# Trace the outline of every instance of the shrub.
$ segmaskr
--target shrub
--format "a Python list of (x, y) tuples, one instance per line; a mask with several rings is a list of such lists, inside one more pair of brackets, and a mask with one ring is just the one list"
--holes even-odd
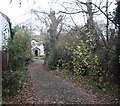
[(51, 51), (46, 61), (46, 64), (48, 68), (53, 70), (57, 68), (57, 66), (59, 58), (59, 52), (58, 54), (57, 50), (53, 50), (55, 51)]
[(8, 61), (9, 65), (7, 70), (3, 71), (2, 75), (3, 81), (2, 79), (3, 87), (3, 96), (7, 94), (14, 94), (20, 89), (24, 87), (25, 81), (25, 66), (26, 62), (27, 62), (31, 59), (30, 48), (30, 38), (29, 36), (25, 36), (24, 33), (23, 33), (18, 30), (17, 31), (14, 36), (12, 40), (11, 38), (8, 42), (8, 46), (6, 47), (8, 51), (9, 60)]

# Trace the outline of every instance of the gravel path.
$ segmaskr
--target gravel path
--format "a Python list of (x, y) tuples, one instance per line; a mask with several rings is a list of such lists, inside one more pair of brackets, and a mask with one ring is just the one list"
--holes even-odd
[(31, 78), (31, 83), (33, 84), (34, 94), (34, 95), (36, 99), (36, 104), (57, 104), (55, 103), (60, 104), (91, 104), (96, 103), (95, 100), (94, 95), (93, 97), (90, 95), (79, 89), (68, 84), (64, 81), (62, 79), (58, 78), (57, 77), (52, 75), (49, 71), (45, 71), (44, 66), (44, 61), (42, 60), (37, 60), (37, 59), (29, 65), (28, 69), (28, 73)]

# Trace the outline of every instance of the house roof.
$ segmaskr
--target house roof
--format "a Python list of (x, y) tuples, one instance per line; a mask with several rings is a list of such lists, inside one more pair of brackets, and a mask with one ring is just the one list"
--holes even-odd
[(0, 12), (0, 13), (10, 24), (10, 20), (9, 17), (4, 14), (5, 13)]
[(31, 39), (31, 41), (33, 41), (40, 42), (35, 39)]
[(4, 18), (5, 18), (9, 25), (10, 31), (10, 36), (12, 36), (11, 31), (11, 24), (10, 20), (8, 16), (1, 12), (0, 13)]
[(41, 35), (34, 35), (32, 36), (31, 37), (31, 42), (33, 40), (42, 44), (43, 44), (43, 38), (42, 40)]
[(36, 46), (32, 48), (33, 50), (38, 49), (40, 50), (40, 47), (38, 46)]

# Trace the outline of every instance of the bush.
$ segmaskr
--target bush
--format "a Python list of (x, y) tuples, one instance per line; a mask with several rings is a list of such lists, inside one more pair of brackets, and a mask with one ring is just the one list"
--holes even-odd
[(79, 74), (86, 75), (93, 75), (97, 74), (97, 67), (99, 63), (98, 62), (98, 58), (96, 54), (95, 54), (93, 50), (94, 48), (94, 46), (93, 46), (89, 43), (93, 41), (87, 40), (79, 40), (79, 42), (76, 46), (72, 46), (68, 44), (66, 44), (66, 50), (65, 50), (67, 55), (66, 56), (66, 57), (62, 59), (63, 68), (67, 69), (71, 72), (72, 72), (76, 75), (81, 75)]
[(3, 86), (3, 96), (8, 95), (14, 95), (18, 92), (17, 91), (24, 87), (25, 83), (25, 70), (22, 68), (19, 69), (15, 71), (11, 70), (5, 71), (3, 73), (3, 82), (2, 80), (3, 84), (2, 83)]
[(58, 55), (56, 50), (53, 51), (51, 51), (46, 61), (46, 64), (48, 68), (53, 70), (56, 69), (58, 63), (59, 57), (59, 53)]
[(8, 61), (9, 65), (7, 70), (3, 71), (2, 75), (3, 81), (2, 79), (3, 87), (3, 96), (7, 94), (14, 94), (20, 89), (24, 87), (25, 81), (25, 66), (28, 61), (31, 60), (30, 43), (30, 38), (29, 36), (25, 36), (24, 33), (18, 30), (17, 30), (15, 34), (14, 32), (14, 37), (8, 41), (8, 46), (6, 47), (8, 51), (9, 60)]
[(14, 40), (10, 40), (8, 43), (8, 47), (9, 61), (9, 68), (13, 70), (17, 70), (16, 69), (25, 65), (26, 61), (30, 59), (31, 55), (30, 56), (29, 43), (29, 37), (24, 36), (20, 35), (22, 36), (18, 35), (17, 35), (12, 39)]

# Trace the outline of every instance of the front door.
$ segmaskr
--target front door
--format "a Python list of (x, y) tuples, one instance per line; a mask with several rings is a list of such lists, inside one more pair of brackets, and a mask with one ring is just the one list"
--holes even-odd
[(38, 50), (35, 50), (35, 56), (38, 57)]

